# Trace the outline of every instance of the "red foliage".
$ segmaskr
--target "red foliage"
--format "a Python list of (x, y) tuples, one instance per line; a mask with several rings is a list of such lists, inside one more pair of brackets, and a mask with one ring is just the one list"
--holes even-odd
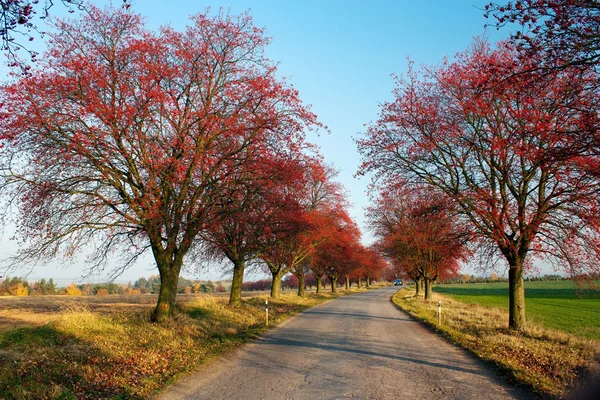
[(244, 282), (242, 285), (242, 290), (245, 291), (264, 291), (269, 290), (269, 289), (271, 285), (271, 280), (269, 279), (263, 279), (263, 280)]
[(409, 186), (396, 183), (383, 187), (380, 194), (368, 211), (370, 224), (378, 240), (378, 248), (396, 267), (399, 273), (415, 280), (424, 279), (426, 283), (456, 274), (459, 268), (459, 262), (465, 259), (468, 254), (467, 245), (468, 233), (455, 216), (452, 204), (446, 196), (425, 186)]
[(297, 289), (299, 285), (299, 282), (298, 277), (293, 274), (287, 274), (282, 281), (282, 286), (284, 286), (293, 289)]
[[(315, 116), (300, 103), (296, 89), (277, 79), (275, 66), (263, 55), (268, 40), (261, 29), (255, 27), (249, 15), (233, 16), (221, 12), (215, 16), (199, 14), (192, 17), (192, 24), (183, 33), (167, 28), (157, 33), (147, 30), (139, 16), (122, 9), (98, 9), (90, 5), (82, 21), (57, 22), (50, 49), (36, 71), (1, 89), (0, 138), (3, 148), (1, 164), (5, 184), (2, 188), (20, 209), (21, 236), (31, 244), (29, 255), (50, 256), (63, 249), (70, 255), (83, 244), (97, 243), (97, 260), (103, 261), (111, 248), (124, 244), (128, 256), (125, 266), (147, 249), (152, 250), (160, 272), (162, 285), (175, 285), (185, 256), (196, 243), (199, 233), (207, 229), (214, 207), (232, 199), (241, 185), (235, 172), (242, 166), (253, 167), (276, 149), (289, 149), (301, 145), (305, 128), (317, 126)], [(174, 296), (173, 291), (164, 291), (166, 297), (158, 300), (168, 306), (156, 308), (170, 312)]]
[[(523, 299), (522, 273), (532, 258), (527, 255), (547, 256), (575, 275), (582, 270), (597, 271), (600, 264), (600, 229), (597, 169), (599, 164), (593, 141), (598, 134), (598, 103), (595, 91), (585, 90), (595, 79), (588, 71), (567, 68), (535, 73), (539, 59), (525, 58), (502, 42), (494, 51), (485, 43), (478, 42), (469, 50), (458, 55), (455, 62), (447, 62), (436, 68), (424, 68), (419, 74), (411, 70), (408, 80), (398, 79), (395, 91), (395, 101), (383, 104), (380, 119), (369, 127), (366, 137), (357, 142), (364, 159), (363, 172), (374, 171), (382, 179), (404, 178), (409, 182), (426, 183), (436, 187), (450, 197), (465, 221), (469, 223), (482, 244), (494, 246), (509, 264), (511, 288), (518, 288)], [(524, 317), (524, 299), (519, 305), (523, 318), (519, 321), (511, 319), (511, 327), (521, 328)]]
[[(294, 206), (290, 208), (280, 208), (278, 223), (273, 226), (285, 228), (277, 231), (272, 229), (269, 235), (265, 236), (265, 245), (260, 257), (265, 263), (268, 270), (273, 276), (273, 284), (277, 286), (279, 281), (287, 272), (292, 272), (298, 276), (305, 273), (305, 268), (318, 247), (323, 245), (332, 236), (337, 234), (337, 227), (334, 221), (343, 220), (352, 225), (345, 209), (347, 205), (341, 186), (333, 180), (335, 173), (333, 169), (325, 165), (318, 159), (305, 158), (297, 170), (303, 171), (301, 179), (297, 179), (287, 192)], [(272, 294), (276, 296), (277, 288)]]
[(534, 53), (541, 53), (542, 67), (558, 67), (562, 68), (566, 66), (589, 67), (597, 71), (600, 59), (600, 2), (587, 0), (515, 0), (502, 4), (489, 3), (486, 7), (486, 18), (491, 16), (496, 19), (496, 27), (501, 27), (508, 23), (520, 25), (522, 29), (511, 36), (513, 40), (530, 55)]

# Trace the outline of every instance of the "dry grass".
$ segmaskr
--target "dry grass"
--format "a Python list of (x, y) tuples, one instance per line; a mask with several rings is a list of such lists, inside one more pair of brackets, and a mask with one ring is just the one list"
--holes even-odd
[[(600, 342), (582, 339), (567, 333), (546, 329), (530, 323), (523, 333), (510, 332), (507, 327), (508, 313), (504, 310), (463, 303), (439, 294), (433, 294), (433, 301), (425, 302), (422, 297), (417, 298), (413, 289), (403, 289), (394, 296), (393, 302), (417, 318), (426, 322), (458, 344), (472, 351), (482, 359), (492, 362), (511, 374), (515, 380), (529, 386), (543, 395), (554, 397), (561, 397), (574, 388), (583, 374), (600, 360)], [(437, 307), (437, 300), (442, 301), (442, 324), (438, 326)]]
[[(30, 320), (20, 320), (31, 325), (0, 332), (0, 399), (53, 399), (146, 398), (182, 375), (228, 353), (243, 343), (264, 332), (264, 309), (265, 295), (244, 299), (240, 308), (227, 307), (227, 298), (202, 295), (184, 298), (180, 305), (180, 310), (174, 319), (163, 324), (155, 324), (148, 322), (153, 304), (145, 301), (147, 297), (129, 296), (131, 303), (109, 296), (93, 300), (81, 297), (79, 302), (68, 299), (47, 299), (42, 297), (11, 305), (1, 311), (15, 319), (24, 311), (30, 315)], [(353, 290), (333, 296), (329, 294), (318, 296), (311, 294), (302, 299), (288, 293), (277, 300), (269, 300), (270, 324), (274, 324), (296, 313)], [(41, 310), (36, 316), (36, 306)]]

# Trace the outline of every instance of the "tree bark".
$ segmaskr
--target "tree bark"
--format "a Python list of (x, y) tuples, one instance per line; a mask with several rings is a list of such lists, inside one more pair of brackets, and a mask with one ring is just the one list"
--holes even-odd
[(330, 278), (331, 288), (332, 293), (337, 293), (337, 279), (333, 277), (328, 277)]
[(414, 280), (415, 284), (416, 296), (418, 296), (420, 294), (421, 290), (421, 278), (417, 278), (419, 279)]
[(526, 317), (525, 310), (525, 296), (523, 276), (523, 258), (517, 257), (513, 263), (509, 263), (509, 329), (521, 331), (525, 328)]
[(281, 284), (282, 274), (280, 273), (272, 273), (272, 278), (271, 291), (270, 296), (275, 299), (280, 298), (281, 292)]
[(366, 288), (369, 288), (370, 286), (370, 279), (367, 275), (365, 284)]
[(322, 294), (323, 290), (323, 286), (322, 277), (317, 276), (316, 279), (316, 294)]
[(237, 307), (241, 305), (241, 296), (245, 264), (243, 261), (234, 261), (233, 277), (230, 295), (229, 304), (231, 306)]
[(362, 279), (358, 278), (357, 283), (357, 288), (360, 289), (361, 287), (361, 280)]
[(164, 251), (159, 251), (154, 253), (160, 277), (160, 287), (157, 305), (153, 313), (151, 318), (153, 322), (162, 322), (169, 319), (173, 316), (177, 291), (178, 280), (181, 267), (183, 263), (182, 257), (171, 257)]
[(425, 292), (425, 300), (427, 301), (431, 300), (431, 280), (427, 277), (426, 277), (422, 280), (424, 280)]
[(350, 279), (349, 275), (345, 275), (345, 290), (349, 290), (350, 288)]
[(305, 295), (305, 278), (303, 273), (297, 275), (298, 281), (298, 290), (297, 295), (301, 297), (304, 297)]

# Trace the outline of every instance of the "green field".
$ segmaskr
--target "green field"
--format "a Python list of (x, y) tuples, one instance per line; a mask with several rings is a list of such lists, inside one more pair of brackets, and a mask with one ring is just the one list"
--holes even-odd
[[(526, 311), (528, 321), (542, 325), (547, 328), (565, 331), (584, 338), (600, 340), (600, 291), (580, 288), (572, 281), (525, 281)], [(436, 285), (433, 290), (438, 293), (450, 296), (459, 301), (467, 303), (473, 303), (488, 307), (499, 307), (508, 310), (508, 283), (477, 283), (475, 284), (464, 284)]]

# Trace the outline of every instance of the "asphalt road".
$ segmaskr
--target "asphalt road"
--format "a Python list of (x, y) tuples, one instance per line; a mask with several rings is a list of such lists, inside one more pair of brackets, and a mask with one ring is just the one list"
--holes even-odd
[(226, 399), (230, 400), (307, 399), (471, 399), (483, 400), (536, 398), (511, 386), (498, 373), (465, 352), (449, 344), (400, 311), (391, 303), (390, 298), (397, 288), (389, 287), (359, 294), (343, 297), (300, 314), (281, 326), (272, 330), (257, 342), (245, 346), (228, 359), (216, 362), (171, 387), (158, 398), (165, 399)]

